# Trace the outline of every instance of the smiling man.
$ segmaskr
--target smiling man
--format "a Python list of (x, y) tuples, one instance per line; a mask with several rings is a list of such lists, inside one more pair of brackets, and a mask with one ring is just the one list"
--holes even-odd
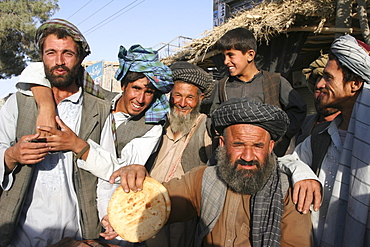
[(279, 74), (260, 70), (256, 66), (254, 61), (257, 50), (257, 44), (255, 38), (251, 32), (245, 28), (236, 28), (225, 33), (216, 44), (218, 50), (222, 52), (224, 56), (224, 64), (228, 67), (230, 76), (222, 79), (215, 87), (212, 96), (212, 104), (210, 114), (218, 107), (220, 103), (232, 98), (247, 97), (251, 97), (268, 104), (279, 106), (287, 113), (290, 120), (290, 124), (286, 133), (280, 141), (275, 146), (274, 152), (279, 156), (283, 156), (289, 145), (290, 139), (297, 134), (306, 116), (306, 104), (297, 92), (293, 89), (288, 81)]

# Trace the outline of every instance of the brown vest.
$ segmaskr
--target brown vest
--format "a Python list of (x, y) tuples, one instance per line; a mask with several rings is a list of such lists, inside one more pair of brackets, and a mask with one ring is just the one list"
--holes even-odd
[[(266, 71), (262, 71), (263, 77), (263, 85), (264, 99), (264, 103), (270, 104), (271, 105), (275, 105), (281, 108), (280, 100), (280, 85), (281, 81), (280, 78), (280, 74)], [(227, 98), (226, 91), (226, 84), (228, 80), (228, 77), (221, 79), (219, 82), (218, 88), (219, 92), (220, 103), (224, 102)]]
[[(10, 190), (3, 192), (0, 199), (0, 224), (1, 228), (0, 235), (0, 246), (7, 246), (10, 242), (14, 234), (25, 199), (27, 195), (34, 169), (34, 165), (19, 165), (14, 172), (14, 182)], [(97, 178), (90, 173), (77, 167), (75, 159), (74, 166), (73, 179), (80, 209), (82, 234), (84, 239), (91, 239), (98, 238), (101, 231), (101, 227), (98, 215), (96, 199), (96, 194)], [(110, 113), (110, 105), (109, 103), (88, 94), (84, 93), (81, 123), (82, 125), (78, 136), (84, 140), (91, 139), (98, 143), (100, 142), (100, 136), (106, 119)], [(24, 135), (35, 133), (36, 120), (38, 110), (34, 98), (17, 93), (18, 115), (16, 130), (16, 135), (17, 141)]]

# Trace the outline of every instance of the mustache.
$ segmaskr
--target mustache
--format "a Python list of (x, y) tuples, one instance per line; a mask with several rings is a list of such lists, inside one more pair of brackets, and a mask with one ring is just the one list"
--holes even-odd
[(57, 65), (53, 67), (50, 69), (51, 72), (55, 70), (62, 69), (68, 71), (66, 72), (70, 72), (70, 70), (67, 66), (63, 65)]
[(254, 166), (254, 164), (257, 168), (261, 168), (259, 167), (261, 166), (259, 161), (255, 160), (250, 161), (246, 161), (241, 159), (239, 159), (234, 162), (234, 166), (237, 167), (237, 165), (248, 166)]
[(173, 107), (184, 110), (190, 110), (193, 108), (189, 107), (182, 107), (178, 105), (173, 105)]

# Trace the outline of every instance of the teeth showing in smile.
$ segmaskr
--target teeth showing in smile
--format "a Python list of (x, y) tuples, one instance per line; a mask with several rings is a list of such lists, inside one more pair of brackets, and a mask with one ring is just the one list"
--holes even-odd
[(140, 105), (132, 104), (133, 108), (138, 109), (142, 107)]

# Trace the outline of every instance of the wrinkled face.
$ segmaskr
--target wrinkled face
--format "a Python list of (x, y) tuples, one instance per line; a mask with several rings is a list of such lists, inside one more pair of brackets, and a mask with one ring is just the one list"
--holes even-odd
[(250, 50), (243, 54), (242, 51), (234, 49), (229, 49), (231, 50), (227, 50), (223, 51), (224, 57), (224, 64), (228, 67), (230, 75), (233, 76), (242, 76), (246, 74), (248, 66), (253, 61), (255, 54), (254, 50)]
[(339, 68), (336, 60), (329, 60), (325, 68), (322, 79), (317, 83), (316, 87), (318, 91), (317, 95), (317, 99), (318, 103), (321, 108), (342, 108), (345, 103), (346, 105), (348, 99), (352, 97), (351, 88), (351, 84), (343, 82), (343, 71)]
[(257, 165), (252, 162), (257, 161), (261, 164), (265, 164), (266, 156), (273, 151), (274, 141), (270, 139), (270, 134), (264, 129), (260, 127), (254, 125), (244, 124), (236, 124), (228, 127), (225, 130), (224, 136), (221, 136), (220, 142), (220, 146), (226, 148), (226, 151), (231, 163), (233, 164), (237, 164), (236, 169), (239, 170), (249, 170), (253, 171), (258, 169)]
[(338, 112), (339, 110), (335, 108), (322, 108), (321, 102), (321, 98), (320, 97), (319, 99), (320, 91), (317, 87), (317, 83), (322, 79), (322, 76), (319, 76), (315, 85), (314, 99), (314, 103), (315, 107), (317, 113), (325, 117), (333, 114)]
[(189, 83), (185, 83), (176, 81), (173, 88), (171, 92), (171, 96), (170, 100), (171, 106), (171, 110), (175, 111), (178, 114), (185, 116), (187, 115), (195, 109), (200, 103), (204, 96), (204, 94), (199, 95), (198, 92), (198, 87), (194, 85)]
[(230, 189), (237, 193), (244, 194), (254, 194), (261, 190), (268, 180), (275, 168), (276, 161), (272, 152), (274, 144), (274, 141), (270, 140), (270, 134), (262, 128), (256, 126), (244, 124), (240, 124), (236, 125), (232, 125), (225, 130), (224, 135), (220, 141), (220, 146), (217, 151), (217, 175), (228, 185)]
[(43, 47), (43, 52), (42, 57), (44, 64), (44, 68), (47, 79), (51, 82), (52, 86), (59, 87), (66, 87), (72, 84), (76, 80), (81, 61), (78, 56), (77, 45), (73, 39), (69, 35), (65, 38), (59, 39), (55, 34), (51, 34), (46, 37)]
[(133, 116), (138, 115), (148, 108), (151, 104), (154, 98), (156, 90), (147, 77), (145, 77), (137, 80), (128, 84), (127, 86), (122, 89), (123, 93), (120, 101), (123, 101), (122, 111)]

